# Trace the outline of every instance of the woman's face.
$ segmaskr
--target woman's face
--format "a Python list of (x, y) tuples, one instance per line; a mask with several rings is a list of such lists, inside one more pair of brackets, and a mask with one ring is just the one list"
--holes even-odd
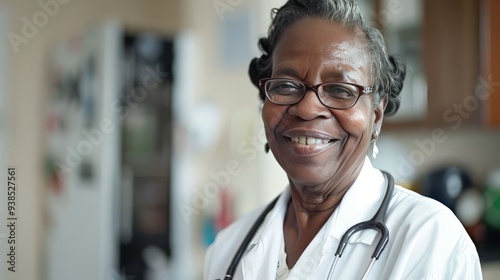
[[(275, 157), (295, 185), (317, 187), (319, 191), (333, 191), (330, 184), (351, 184), (359, 174), (374, 131), (379, 129), (383, 115), (384, 101), (375, 109), (372, 96), (362, 94), (356, 104), (348, 109), (333, 109), (323, 106), (314, 91), (309, 90), (299, 103), (287, 106), (273, 104), (266, 97), (262, 113), (268, 143)], [(317, 18), (304, 18), (291, 25), (282, 35), (273, 53), (273, 78), (287, 78), (305, 82), (311, 85), (332, 82), (347, 82), (365, 86), (372, 86), (374, 82), (370, 68), (370, 55), (368, 45), (362, 34), (337, 23)], [(323, 141), (307, 141), (315, 144), (303, 144), (295, 142), (296, 137), (316, 138)]]

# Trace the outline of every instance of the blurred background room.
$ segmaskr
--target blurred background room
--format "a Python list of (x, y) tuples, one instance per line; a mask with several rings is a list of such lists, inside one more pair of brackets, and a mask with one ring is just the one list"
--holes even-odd
[[(2, 188), (0, 196), (0, 280), (120, 280), (201, 279), (205, 251), (218, 231), (251, 210), (268, 202), (286, 187), (287, 179), (271, 154), (264, 153), (265, 137), (261, 120), (258, 91), (250, 82), (247, 73), (249, 61), (259, 54), (256, 41), (267, 32), (272, 8), (281, 6), (286, 0), (38, 0), (0, 0), (0, 132), (0, 179), (6, 182), (8, 166), (17, 168), (16, 211), (16, 272), (9, 271), (7, 213), (7, 188)], [(390, 53), (401, 55), (408, 63), (402, 106), (396, 116), (386, 119), (378, 144), (380, 152), (373, 165), (391, 172), (399, 184), (440, 201), (452, 209), (462, 222), (478, 248), (486, 279), (499, 279), (500, 271), (500, 83), (500, 18), (500, 0), (359, 0), (365, 19), (383, 31)]]

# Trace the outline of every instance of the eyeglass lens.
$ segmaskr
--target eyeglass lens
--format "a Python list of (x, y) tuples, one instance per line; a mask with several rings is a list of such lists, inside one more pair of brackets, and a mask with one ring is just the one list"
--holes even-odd
[(359, 89), (353, 85), (342, 83), (333, 83), (323, 84), (315, 87), (306, 85), (306, 84), (296, 81), (281, 79), (274, 80), (268, 80), (265, 84), (265, 91), (270, 101), (282, 105), (291, 105), (299, 102), (308, 90), (314, 90), (317, 94), (321, 102), (326, 106), (334, 108), (348, 108), (354, 105), (358, 98), (359, 94)]

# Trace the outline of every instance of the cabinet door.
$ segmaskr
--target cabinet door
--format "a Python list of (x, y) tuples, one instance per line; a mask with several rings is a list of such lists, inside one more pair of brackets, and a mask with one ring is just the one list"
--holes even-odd
[(479, 75), (479, 6), (477, 1), (465, 0), (442, 0), (438, 1), (424, 0), (424, 51), (424, 66), (428, 82), (428, 124), (432, 126), (450, 126), (456, 130), (464, 124), (478, 122), (481, 110), (480, 101), (474, 95)]
[(427, 118), (427, 84), (425, 74), (423, 67), (422, 54), (423, 45), (422, 40), (423, 14), (423, 8), (424, 4), (422, 0), (403, 1), (399, 4), (392, 0), (380, 0), (380, 6), (379, 19), (380, 27), (383, 28), (384, 36), (389, 54), (400, 56), (407, 62), (407, 71), (403, 89), (400, 95), (402, 102), (397, 114), (385, 120), (389, 123), (394, 124), (422, 123)]

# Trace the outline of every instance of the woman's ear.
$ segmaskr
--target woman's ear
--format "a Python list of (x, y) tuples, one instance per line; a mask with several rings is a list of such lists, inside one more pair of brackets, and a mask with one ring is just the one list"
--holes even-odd
[(388, 101), (387, 97), (384, 97), (374, 109), (375, 118), (374, 121), (374, 126), (376, 132), (377, 130), (379, 133), (381, 129), (384, 116), (384, 112), (387, 106)]

